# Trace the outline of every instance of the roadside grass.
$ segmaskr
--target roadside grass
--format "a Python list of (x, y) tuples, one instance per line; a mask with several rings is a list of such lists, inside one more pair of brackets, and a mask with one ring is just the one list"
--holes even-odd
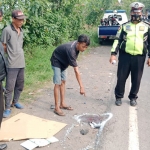
[[(39, 90), (43, 88), (49, 86), (50, 88), (52, 82), (52, 78), (53, 74), (50, 63), (50, 58), (55, 47), (46, 47), (45, 49), (45, 46), (31, 46), (25, 48), (25, 58), (26, 62), (25, 75), (25, 83), (23, 92), (21, 95), (20, 100), (27, 103), (33, 101), (34, 99), (34, 97), (36, 97)], [(91, 49), (93, 47), (99, 46), (97, 34), (97, 29), (95, 28), (88, 28), (85, 32), (85, 30), (80, 33), (81, 34), (85, 34), (89, 36), (90, 38), (91, 43), (90, 46), (82, 55), (86, 55)], [(80, 54), (79, 56), (79, 61), (80, 59)]]
[(50, 64), (50, 58), (54, 49), (54, 47), (51, 47), (43, 48), (43, 46), (39, 46), (41, 47), (32, 47), (32, 51), (26, 49), (25, 52), (26, 67), (25, 70), (25, 83), (23, 92), (21, 96), (21, 100), (23, 101), (27, 101), (34, 97), (36, 95), (36, 91), (39, 89), (44, 87), (45, 85), (50, 83), (52, 78), (52, 74), (53, 74)]

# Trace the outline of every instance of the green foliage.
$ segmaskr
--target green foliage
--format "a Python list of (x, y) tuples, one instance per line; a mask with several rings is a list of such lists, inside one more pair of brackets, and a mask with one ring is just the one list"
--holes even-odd
[(12, 10), (17, 9), (21, 9), (25, 14), (28, 18), (27, 18), (25, 23), (23, 26), (25, 38), (24, 43), (27, 46), (32, 44), (33, 45), (57, 45), (67, 40), (77, 38), (79, 32), (83, 27), (84, 23), (83, 7), (82, 3), (78, 0), (69, 0), (71, 1), (63, 0), (43, 0), (45, 1), (39, 0), (12, 0), (10, 3), (10, 0), (6, 0), (4, 1), (0, 0), (5, 15), (4, 18), (2, 25), (0, 25), (1, 28), (11, 23), (11, 14)]
[[(80, 0), (43, 0), (45, 1), (39, 0), (0, 0), (1, 7), (4, 11), (4, 18), (2, 23), (0, 23), (0, 29), (7, 25), (11, 23), (11, 14), (12, 10), (17, 9), (21, 9), (28, 17), (23, 27), (25, 34), (25, 45), (57, 45), (65, 41), (69, 40), (76, 39), (80, 32), (83, 31), (85, 24), (94, 26), (99, 24), (99, 21), (103, 15), (104, 11), (107, 9), (125, 9), (129, 15), (130, 10), (129, 6), (132, 0), (123, 0), (120, 5), (117, 0)], [(150, 7), (150, 3), (146, 0), (141, 0), (139, 1), (145, 3), (146, 7)]]
[(54, 47), (47, 47), (47, 48), (40, 46), (41, 47), (36, 47), (35, 46), (34, 51), (31, 51), (25, 50), (26, 67), (25, 74), (25, 87), (27, 88), (31, 86), (31, 85), (34, 86), (38, 83), (42, 82), (46, 80), (51, 80), (52, 72), (50, 65), (50, 58), (52, 53), (54, 49)]

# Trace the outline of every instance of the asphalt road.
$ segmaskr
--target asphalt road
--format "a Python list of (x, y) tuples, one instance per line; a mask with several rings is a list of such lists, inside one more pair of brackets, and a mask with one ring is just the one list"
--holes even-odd
[[(150, 150), (149, 134), (150, 136), (150, 116), (149, 118), (150, 110), (150, 91), (149, 87), (150, 83), (149, 81), (150, 77), (150, 69), (145, 64), (145, 68), (143, 76), (139, 93), (138, 103), (137, 107), (131, 107), (129, 104), (128, 95), (131, 84), (130, 83), (130, 77), (127, 81), (126, 86), (126, 90), (122, 106), (119, 107), (114, 104), (115, 100), (114, 93), (114, 89), (116, 82), (116, 76), (117, 64), (113, 65), (109, 63), (111, 45), (105, 45), (92, 49), (85, 53), (81, 54), (78, 60), (79, 67), (86, 92), (86, 97), (79, 95), (79, 87), (74, 74), (73, 68), (69, 67), (68, 72), (68, 78), (66, 86), (66, 103), (75, 109), (72, 111), (64, 110), (66, 116), (62, 117), (58, 116), (53, 113), (53, 109), (50, 109), (50, 105), (54, 105), (53, 94), (53, 84), (49, 83), (46, 87), (39, 87), (38, 91), (34, 91), (35, 95), (34, 100), (31, 104), (24, 104), (25, 108), (22, 110), (16, 110), (14, 107), (12, 111), (14, 115), (21, 112), (34, 115), (43, 118), (56, 121), (62, 122), (67, 124), (67, 126), (54, 136), (59, 139), (59, 142), (51, 144), (39, 149), (44, 150), (93, 150), (91, 149), (100, 150)], [(112, 118), (105, 123), (103, 128), (97, 129), (93, 129), (89, 124), (76, 122), (79, 121), (73, 118), (76, 116), (87, 114), (94, 115), (92, 114), (100, 115), (101, 119), (101, 123), (107, 120), (101, 116), (108, 113), (112, 114)], [(24, 148), (19, 144), (25, 141), (23, 140), (19, 141), (14, 141), (6, 142), (8, 145), (8, 150), (23, 150)], [(80, 132), (82, 130), (89, 132), (83, 136)], [(34, 149), (38, 150), (39, 148)]]

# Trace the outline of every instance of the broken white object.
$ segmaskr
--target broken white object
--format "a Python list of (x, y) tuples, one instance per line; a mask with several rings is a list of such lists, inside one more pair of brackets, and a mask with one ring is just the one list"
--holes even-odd
[(38, 147), (38, 145), (29, 140), (26, 141), (20, 144), (22, 146), (28, 150), (32, 150), (37, 147)]
[(49, 138), (46, 140), (49, 141), (51, 143), (58, 142), (59, 140), (57, 138), (53, 137)]
[(99, 122), (98, 124), (94, 122), (90, 122), (92, 123), (89, 123), (92, 128), (100, 128), (101, 124)]
[(37, 147), (42, 147), (47, 145), (50, 144), (50, 141), (49, 141), (45, 139), (30, 139), (30, 141), (36, 144), (37, 145), (39, 146)]
[(112, 64), (115, 64), (116, 62), (116, 60), (114, 60), (113, 59)]
[(46, 139), (30, 139), (20, 144), (20, 145), (24, 147), (28, 150), (32, 150), (37, 147), (43, 147), (48, 145), (49, 144), (59, 141), (57, 138), (53, 137)]

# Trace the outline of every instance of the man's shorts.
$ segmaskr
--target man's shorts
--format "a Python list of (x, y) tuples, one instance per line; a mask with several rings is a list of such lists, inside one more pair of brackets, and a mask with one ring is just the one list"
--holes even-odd
[(66, 81), (66, 70), (62, 71), (61, 70), (60, 68), (52, 66), (52, 67), (54, 74), (53, 79), (53, 83), (56, 84), (61, 85), (62, 80), (65, 81)]

